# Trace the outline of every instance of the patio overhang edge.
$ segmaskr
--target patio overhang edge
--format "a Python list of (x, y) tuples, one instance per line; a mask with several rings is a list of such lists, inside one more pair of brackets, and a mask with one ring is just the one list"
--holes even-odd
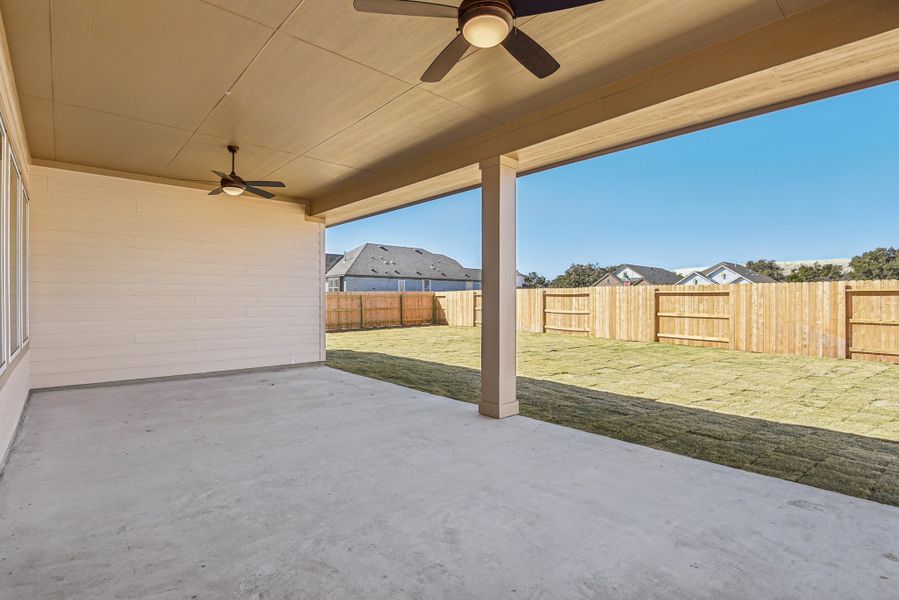
[(332, 226), (480, 186), (479, 162), (503, 154), (520, 160), (520, 175), (662, 139), (899, 78), (899, 4), (892, 0), (834, 0), (602, 87), (478, 135), (325, 196), (310, 200), (310, 215)]

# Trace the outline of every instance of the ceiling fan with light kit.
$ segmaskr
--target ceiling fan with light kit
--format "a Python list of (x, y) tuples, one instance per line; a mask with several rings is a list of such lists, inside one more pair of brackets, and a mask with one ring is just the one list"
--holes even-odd
[(523, 66), (538, 78), (545, 78), (559, 69), (560, 65), (544, 48), (516, 26), (516, 18), (531, 16), (597, 3), (604, 0), (463, 0), (458, 7), (416, 0), (354, 0), (354, 8), (359, 12), (456, 19), (458, 35), (437, 57), (421, 77), (422, 82), (440, 82), (471, 47), (490, 48), (501, 45)]
[(274, 198), (275, 195), (265, 190), (259, 189), (261, 187), (274, 187), (281, 188), (285, 187), (285, 183), (278, 181), (265, 181), (245, 180), (236, 174), (235, 170), (236, 154), (240, 147), (233, 145), (228, 145), (227, 149), (231, 153), (232, 167), (230, 174), (226, 174), (216, 170), (211, 171), (220, 177), (220, 186), (209, 193), (209, 195), (217, 195), (223, 193), (233, 196), (239, 196), (246, 192), (268, 199)]

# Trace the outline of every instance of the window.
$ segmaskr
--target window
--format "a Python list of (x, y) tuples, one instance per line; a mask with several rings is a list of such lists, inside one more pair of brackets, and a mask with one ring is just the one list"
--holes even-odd
[[(5, 129), (0, 121), (0, 257), (5, 256), (3, 250), (5, 237), (2, 217), (6, 215), (2, 209), (6, 204), (10, 177), (9, 164), (9, 158), (6, 152), (6, 134)], [(4, 307), (5, 303), (6, 283), (3, 274), (3, 260), (0, 258), (0, 369), (5, 368), (7, 355), (6, 348), (6, 325)]]
[(26, 191), (23, 186), (22, 191), (23, 206), (22, 204), (22, 224), (21, 235), (22, 243), (21, 247), (22, 251), (21, 255), (22, 287), (21, 301), (22, 323), (22, 334), (23, 343), (29, 339), (30, 335), (29, 309), (30, 289), (30, 267), (29, 244), (30, 200)]
[(405, 280), (398, 280), (398, 291), (403, 292), (405, 291)]
[(430, 292), (431, 290), (431, 281), (428, 279), (424, 279), (422, 283), (422, 290), (426, 292)]
[(327, 281), (327, 292), (335, 292), (339, 291), (339, 278), (328, 278)]
[(0, 370), (1, 372), (29, 338), (29, 256), (28, 251), (29, 197), (4, 125), (0, 118)]
[(10, 163), (8, 193), (7, 248), (8, 252), (8, 269), (9, 353), (10, 357), (14, 356), (21, 346), (20, 338), (21, 330), (20, 298), (21, 288), (21, 249), (20, 222), (22, 197), (22, 188), (21, 177), (14, 159), (10, 153)]

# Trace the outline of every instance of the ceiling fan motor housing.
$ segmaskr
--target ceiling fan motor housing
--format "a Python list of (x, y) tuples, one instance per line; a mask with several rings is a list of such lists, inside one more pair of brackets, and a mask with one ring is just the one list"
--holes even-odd
[(506, 38), (513, 28), (514, 12), (510, 3), (506, 0), (464, 0), (459, 8), (459, 28), (467, 41), (476, 47), (485, 48), (496, 46)]

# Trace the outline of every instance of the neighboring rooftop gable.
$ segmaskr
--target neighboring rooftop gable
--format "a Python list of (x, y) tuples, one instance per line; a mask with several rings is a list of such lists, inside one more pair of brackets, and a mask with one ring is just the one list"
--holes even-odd
[(480, 269), (465, 269), (459, 262), (445, 255), (432, 253), (425, 249), (367, 243), (346, 253), (326, 274), (330, 277), (345, 276), (448, 280), (471, 281), (480, 281)]
[(775, 280), (767, 276), (756, 273), (743, 265), (727, 262), (721, 262), (706, 269), (702, 272), (705, 276), (710, 277), (721, 268), (727, 268), (749, 281), (755, 283), (774, 283)]
[(656, 285), (664, 285), (675, 284), (682, 278), (678, 275), (668, 270), (658, 267), (629, 264), (623, 264), (615, 273), (617, 274), (627, 268), (637, 273), (646, 283)]
[(679, 285), (694, 285), (694, 280), (698, 280), (702, 283), (699, 284), (713, 285), (716, 283), (710, 279), (705, 275), (701, 272), (695, 271), (680, 279), (676, 283)]

